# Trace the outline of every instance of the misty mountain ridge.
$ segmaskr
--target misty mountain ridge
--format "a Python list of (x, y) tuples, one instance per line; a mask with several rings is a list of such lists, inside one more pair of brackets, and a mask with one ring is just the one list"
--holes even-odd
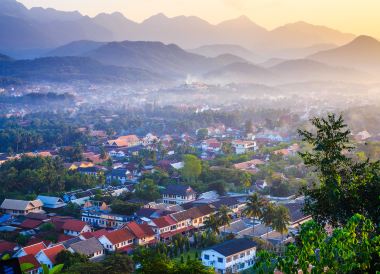
[(330, 66), (316, 61), (304, 59), (280, 61), (282, 59), (278, 59), (273, 62), (274, 65), (266, 67), (245, 63), (234, 63), (210, 72), (204, 75), (204, 81), (210, 81), (213, 83), (228, 83), (232, 82), (237, 83), (259, 83), (269, 85), (286, 84), (290, 83), (319, 81), (364, 82), (373, 80), (372, 76), (366, 73), (356, 70), (348, 68)]
[[(65, 12), (52, 9), (35, 8), (29, 9), (14, 0), (1, 0), (0, 5), (0, 35), (0, 51), (7, 53), (11, 51), (15, 54), (15, 49), (23, 49), (54, 48), (77, 40), (112, 41), (130, 40), (135, 41), (159, 41), (169, 44), (173, 43), (185, 48), (196, 48), (204, 45), (221, 44), (236, 44), (251, 50), (256, 54), (261, 55), (261, 53), (277, 51), (279, 45), (288, 48), (301, 48), (321, 44), (332, 44), (341, 45), (353, 39), (353, 35), (347, 34), (325, 27), (316, 26), (305, 23), (290, 24), (270, 31), (256, 24), (246, 16), (242, 16), (214, 25), (196, 16), (178, 16), (170, 18), (162, 14), (154, 15), (140, 23), (133, 22), (120, 13), (107, 14), (103, 13), (92, 18), (82, 15), (78, 12)], [(247, 56), (239, 56), (245, 59)]]
[(330, 50), (324, 51), (319, 52), (308, 57), (310, 59), (315, 60), (329, 64), (337, 66), (341, 66), (358, 68), (370, 72), (378, 72), (380, 69), (380, 42), (372, 37), (363, 35), (356, 38), (348, 44)]
[(32, 60), (24, 60), (4, 61), (0, 60), (0, 77), (9, 77), (30, 82), (62, 82), (85, 81), (95, 83), (146, 84), (154, 83), (158, 84), (164, 82), (169, 79), (157, 74), (136, 68), (132, 68), (112, 66), (107, 66), (89, 58), (83, 57), (51, 57), (39, 58)]

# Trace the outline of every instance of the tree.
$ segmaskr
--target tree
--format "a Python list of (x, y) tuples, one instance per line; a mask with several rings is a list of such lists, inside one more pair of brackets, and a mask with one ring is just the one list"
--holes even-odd
[(311, 122), (315, 129), (313, 133), (305, 130), (299, 130), (299, 133), (303, 140), (312, 146), (312, 151), (300, 153), (303, 160), (306, 165), (314, 169), (317, 173), (319, 182), (315, 182), (311, 187), (305, 188), (302, 191), (306, 197), (304, 211), (312, 215), (313, 219), (322, 224), (330, 223), (335, 226), (340, 224), (344, 224), (348, 219), (356, 213), (362, 214), (376, 223), (380, 222), (380, 184), (378, 183), (380, 179), (380, 162), (359, 161), (355, 162), (349, 156), (349, 152), (353, 150), (353, 147), (349, 141), (350, 130), (347, 129), (342, 116), (337, 117), (333, 114), (329, 114), (326, 118), (313, 118)]
[(275, 211), (275, 206), (272, 202), (268, 202), (264, 207), (263, 209), (262, 218), (263, 223), (268, 227), (267, 232), (267, 238), (268, 240), (269, 226), (270, 228), (273, 224)]
[(230, 225), (231, 219), (230, 215), (231, 211), (231, 210), (228, 206), (224, 205), (222, 205), (219, 209), (217, 215), (216, 213), (216, 217), (218, 225), (219, 226), (223, 226), (224, 230), (224, 234), (225, 232), (226, 227)]
[(197, 139), (200, 140), (204, 140), (208, 135), (208, 129), (206, 128), (200, 128), (202, 129), (198, 129), (196, 135), (197, 135)]
[(222, 147), (221, 149), (224, 154), (229, 155), (227, 154), (232, 154), (233, 152), (233, 148), (231, 142), (224, 142), (222, 143)]
[(128, 215), (132, 215), (139, 209), (140, 209), (142, 205), (140, 204), (127, 202), (117, 199), (116, 199), (112, 202), (111, 206), (112, 212), (117, 214)]
[(288, 208), (283, 205), (279, 205), (275, 207), (272, 224), (273, 224), (273, 229), (274, 229), (282, 235), (288, 232), (288, 226), (291, 220)]
[(247, 120), (245, 123), (245, 130), (246, 134), (252, 133), (253, 131), (253, 125), (252, 120)]
[(252, 224), (253, 236), (254, 234), (254, 229), (255, 225), (254, 223), (254, 219), (261, 219), (263, 216), (263, 208), (264, 204), (262, 198), (256, 193), (251, 194), (247, 199), (245, 210), (244, 208), (243, 213), (246, 217), (252, 218)]
[(89, 260), (86, 256), (76, 253), (71, 253), (71, 252), (67, 250), (63, 250), (57, 254), (56, 259), (56, 263), (59, 264), (63, 264), (65, 270), (76, 264), (85, 263), (89, 262)]
[(106, 273), (115, 274), (123, 273), (124, 274), (129, 274), (134, 272), (134, 263), (131, 257), (126, 255), (115, 253), (111, 255), (106, 257), (106, 259), (101, 263), (105, 266), (106, 272)]
[(217, 234), (219, 234), (219, 224), (217, 219), (215, 215), (210, 215), (204, 222), (205, 228), (208, 230)]
[(144, 179), (137, 184), (135, 188), (135, 192), (137, 196), (138, 197), (144, 200), (151, 201), (153, 201), (161, 197), (160, 196), (160, 195), (158, 187), (154, 182), (152, 179)]
[[(276, 268), (284, 273), (298, 273), (300, 269), (305, 273), (335, 273), (339, 274), (348, 273), (376, 273), (380, 267), (380, 260), (379, 254), (380, 238), (372, 221), (359, 214), (356, 214), (348, 220), (344, 226), (334, 229), (331, 235), (328, 235), (323, 226), (320, 225), (314, 221), (309, 221), (302, 225), (298, 242), (289, 245), (286, 249), (284, 256), (274, 258), (273, 254), (268, 257), (266, 253), (258, 253), (257, 260), (261, 263), (256, 266), (258, 269), (260, 265), (275, 264)], [(259, 272), (256, 269), (256, 273), (265, 273)]]
[(196, 180), (200, 175), (202, 171), (202, 167), (201, 160), (196, 157), (196, 156), (188, 154), (187, 154), (183, 156), (184, 166), (182, 169), (182, 175), (184, 179), (188, 182), (195, 182)]

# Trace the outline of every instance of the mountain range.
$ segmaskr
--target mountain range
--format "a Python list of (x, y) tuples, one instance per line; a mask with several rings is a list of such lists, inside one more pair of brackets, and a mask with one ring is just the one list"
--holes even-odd
[(85, 40), (73, 42), (50, 51), (45, 57), (31, 60), (15, 60), (5, 55), (0, 55), (0, 76), (18, 78), (22, 80), (43, 81), (85, 80), (98, 82), (131, 83), (145, 83), (182, 82), (189, 76), (205, 82), (226, 84), (233, 82), (256, 83), (273, 85), (298, 82), (317, 81), (365, 82), (375, 80), (372, 69), (380, 67), (380, 42), (370, 37), (360, 36), (347, 44), (329, 51), (322, 51), (307, 58), (286, 60), (287, 59), (271, 59), (265, 62), (256, 64), (233, 54), (222, 54), (215, 57), (209, 57), (187, 51), (174, 44), (165, 44), (161, 42), (128, 41), (116, 42), (98, 42)]
[[(102, 13), (92, 18), (82, 15), (78, 12), (65, 12), (52, 9), (34, 8), (28, 9), (15, 0), (0, 0), (0, 51), (15, 57), (34, 57), (53, 48), (78, 40), (90, 40), (104, 42), (129, 40), (130, 41), (160, 41), (167, 44), (174, 43), (185, 49), (192, 49), (206, 45), (236, 45), (245, 48), (259, 56), (280, 55), (291, 52), (293, 58), (300, 58), (313, 53), (305, 49), (316, 47), (320, 50), (320, 45), (335, 45), (340, 46), (352, 40), (354, 35), (345, 33), (322, 26), (317, 26), (303, 22), (298, 22), (282, 26), (272, 30), (268, 30), (256, 24), (247, 17), (243, 16), (214, 25), (200, 18), (193, 16), (179, 16), (170, 18), (162, 14), (155, 15), (140, 23), (133, 22), (118, 12), (110, 14)], [(251, 61), (256, 60), (230, 52), (220, 52), (221, 54), (231, 53)]]

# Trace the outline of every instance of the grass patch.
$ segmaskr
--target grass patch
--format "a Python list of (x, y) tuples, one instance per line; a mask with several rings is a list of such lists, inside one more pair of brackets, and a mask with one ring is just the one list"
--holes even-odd
[(197, 252), (198, 256), (198, 259), (201, 255), (201, 250), (193, 248), (190, 249), (190, 250), (180, 254), (176, 257), (174, 259), (175, 261), (180, 262), (181, 258), (182, 255), (185, 263), (189, 255), (190, 259), (195, 259), (195, 255)]

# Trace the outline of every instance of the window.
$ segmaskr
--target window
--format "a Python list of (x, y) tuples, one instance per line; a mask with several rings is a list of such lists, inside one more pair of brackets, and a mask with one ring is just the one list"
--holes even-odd
[(204, 257), (205, 260), (209, 260), (209, 255), (205, 254)]
[(238, 259), (238, 255), (234, 255), (236, 256), (233, 256), (233, 260), (237, 260)]
[(232, 257), (227, 257), (226, 262), (228, 263), (232, 261)]
[(240, 256), (240, 258), (243, 258), (245, 254), (243, 253), (241, 253)]
[(250, 255), (250, 251), (247, 251), (247, 256)]
[(224, 260), (222, 259), (224, 258), (218, 257), (218, 261), (219, 263), (223, 263)]

